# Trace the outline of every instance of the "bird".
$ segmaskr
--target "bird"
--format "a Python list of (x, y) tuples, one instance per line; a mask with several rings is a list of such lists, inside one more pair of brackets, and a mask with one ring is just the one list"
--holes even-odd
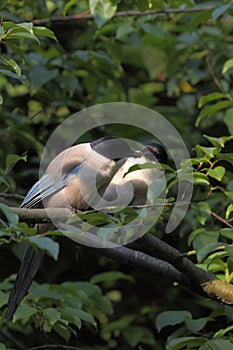
[[(98, 203), (99, 209), (106, 207), (120, 207), (129, 205), (136, 206), (145, 204), (148, 200), (149, 193), (148, 192), (151, 185), (151, 196), (157, 197), (160, 193), (156, 181), (160, 178), (162, 173), (160, 169), (152, 168), (135, 170), (128, 173), (129, 169), (134, 165), (138, 165), (148, 163), (156, 164), (157, 163), (167, 163), (167, 153), (161, 144), (152, 142), (145, 145), (142, 150), (141, 155), (137, 158), (129, 157), (114, 176), (111, 182), (105, 191), (101, 201)], [(154, 184), (155, 189), (152, 188), (153, 182)]]
[[(55, 157), (48, 166), (44, 174), (39, 181), (34, 184), (27, 194), (21, 205), (21, 208), (31, 208), (42, 202), (44, 207), (67, 207), (81, 210), (86, 209), (96, 202), (96, 197), (103, 194), (115, 174), (129, 157), (140, 157), (140, 152), (132, 150), (126, 141), (122, 139), (105, 136), (92, 142), (79, 144), (66, 149)], [(26, 250), (17, 275), (14, 286), (9, 296), (6, 317), (7, 322), (11, 320), (17, 308), (27, 293), (34, 278), (39, 268), (44, 255), (44, 250), (37, 250), (29, 244)], [(44, 223), (37, 226), (37, 232), (41, 233), (47, 230)]]

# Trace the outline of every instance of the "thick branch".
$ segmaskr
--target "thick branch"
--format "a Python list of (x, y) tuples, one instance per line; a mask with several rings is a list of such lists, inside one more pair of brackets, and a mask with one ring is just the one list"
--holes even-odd
[(217, 279), (214, 275), (204, 270), (199, 268), (194, 264), (187, 258), (182, 255), (178, 250), (172, 247), (151, 234), (147, 234), (140, 239), (140, 243), (142, 244), (143, 248), (153, 256), (159, 257), (166, 261), (172, 265), (177, 269), (182, 272), (188, 277), (189, 277), (192, 288), (199, 294), (204, 292), (208, 297), (212, 297), (217, 299), (224, 303), (233, 305), (233, 285)]
[[(112, 248), (110, 243), (106, 246), (110, 247), (106, 249), (101, 247), (96, 236), (86, 231), (85, 236), (85, 243), (89, 242), (91, 247), (97, 247), (92, 249), (96, 249), (100, 254), (126, 264), (132, 265), (151, 272), (157, 275), (162, 275), (185, 286), (199, 294), (218, 299), (222, 302), (228, 304), (233, 304), (233, 285), (227, 283), (216, 279), (214, 275), (204, 270), (199, 268), (186, 257), (185, 257), (176, 249), (154, 236), (150, 234), (145, 235), (137, 241), (141, 247), (145, 252), (134, 250), (123, 246)], [(66, 208), (29, 209), (11, 208), (12, 211), (18, 214), (21, 220), (33, 223), (40, 223), (51, 222), (51, 218), (55, 221), (60, 222), (64, 222), (74, 215), (72, 211)], [(5, 215), (0, 212), (0, 217)], [(80, 244), (80, 236), (78, 242)], [(147, 254), (149, 251), (150, 255)]]
[(194, 264), (186, 257), (183, 256), (180, 251), (174, 248), (168, 244), (156, 237), (150, 234), (147, 234), (140, 239), (140, 243), (144, 249), (152, 255), (162, 259), (168, 262), (188, 276), (192, 279), (192, 284), (195, 285), (203, 285), (201, 284), (214, 280), (215, 276), (208, 272), (204, 270), (199, 268)]
[[(13, 212), (19, 216), (20, 220), (31, 224), (46, 223), (51, 223), (51, 219), (52, 217), (53, 221), (60, 222), (65, 222), (75, 214), (72, 211), (67, 208), (58, 208), (36, 209), (30, 209), (20, 208), (10, 207), (10, 208)], [(4, 219), (4, 213), (0, 212), (0, 218)]]
[[(206, 6), (207, 7), (203, 7), (185, 8), (186, 9), (179, 8), (175, 8), (159, 10), (150, 10), (143, 12), (135, 10), (127, 11), (120, 11), (115, 13), (113, 17), (137, 16), (141, 16), (159, 14), (169, 14), (190, 13), (199, 12), (214, 9), (214, 7)], [(94, 16), (90, 14), (86, 14), (86, 10), (85, 12), (77, 15), (67, 16), (59, 16), (41, 19), (35, 19), (31, 21), (36, 25), (43, 25), (51, 22), (55, 23), (56, 22), (71, 22), (69, 21), (80, 22), (84, 20), (93, 19), (94, 19)]]
[[(140, 251), (131, 249), (129, 247), (121, 246), (116, 247), (112, 248), (110, 247), (106, 248), (102, 248), (97, 237), (93, 234), (86, 232), (84, 236), (85, 236), (85, 245), (89, 244), (88, 249), (97, 250), (100, 254), (104, 256), (112, 259), (124, 264), (130, 265), (134, 267), (137, 267), (143, 270), (148, 271), (156, 275), (162, 276), (167, 278), (170, 280), (178, 282), (183, 285), (189, 288), (191, 285), (189, 279), (181, 272), (174, 268), (171, 264), (167, 262), (151, 256)], [(81, 241), (81, 237), (80, 236), (78, 241), (79, 245)], [(107, 246), (111, 246), (111, 243), (106, 243)]]

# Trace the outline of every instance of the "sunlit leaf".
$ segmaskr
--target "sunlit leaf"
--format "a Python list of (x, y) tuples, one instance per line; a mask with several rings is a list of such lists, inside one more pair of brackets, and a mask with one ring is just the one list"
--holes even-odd
[(94, 15), (96, 23), (97, 23), (98, 27), (100, 27), (108, 20), (113, 16), (117, 9), (117, 5), (115, 4), (110, 0), (100, 1), (102, 0), (89, 0), (89, 4), (91, 13)]
[(216, 167), (208, 170), (208, 175), (213, 178), (214, 178), (219, 181), (221, 181), (225, 173), (225, 168), (222, 166), (218, 166)]
[(198, 116), (197, 120), (195, 125), (198, 127), (200, 123), (204, 118), (208, 116), (212, 116), (219, 111), (223, 110), (228, 107), (232, 107), (233, 105), (233, 101), (231, 100), (227, 101), (222, 101), (212, 105), (208, 105), (204, 107)]
[(229, 69), (233, 68), (233, 59), (228, 59), (230, 60), (227, 60), (224, 64), (222, 71), (222, 74), (226, 74), (226, 73)]
[(198, 107), (200, 108), (204, 107), (202, 106), (208, 102), (214, 101), (220, 99), (225, 99), (227, 98), (228, 100), (228, 95), (227, 95), (223, 93), (218, 92), (214, 92), (204, 96), (201, 96), (198, 102)]
[(212, 13), (212, 17), (215, 22), (220, 16), (221, 16), (232, 6), (231, 1), (229, 4), (223, 5), (219, 7), (216, 8)]
[(43, 27), (39, 26), (35, 26), (34, 28), (33, 26), (33, 32), (35, 35), (39, 35), (51, 38), (58, 42), (58, 41), (54, 33), (50, 29)]

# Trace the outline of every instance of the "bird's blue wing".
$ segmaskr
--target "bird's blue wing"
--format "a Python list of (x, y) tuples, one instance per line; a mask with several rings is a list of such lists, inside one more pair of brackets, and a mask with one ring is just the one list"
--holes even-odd
[(66, 185), (72, 177), (77, 175), (79, 173), (81, 165), (79, 165), (74, 168), (68, 173), (63, 175), (62, 176), (55, 179), (51, 178), (48, 174), (43, 175), (41, 179), (33, 185), (34, 186), (30, 189), (21, 205), (22, 208), (30, 208), (34, 206), (52, 194), (58, 191), (66, 186)]

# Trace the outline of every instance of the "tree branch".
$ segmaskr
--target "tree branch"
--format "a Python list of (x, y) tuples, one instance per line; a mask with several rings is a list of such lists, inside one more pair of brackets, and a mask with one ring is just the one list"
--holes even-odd
[(216, 219), (224, 224), (228, 227), (232, 229), (233, 229), (233, 225), (232, 225), (226, 220), (214, 212), (212, 210), (211, 214), (212, 216), (216, 218)]
[[(85, 232), (85, 244), (90, 243), (91, 247), (87, 248), (97, 250), (100, 254), (126, 264), (132, 265), (157, 275), (164, 276), (173, 281), (176, 281), (201, 295), (205, 295), (217, 299), (226, 304), (233, 304), (233, 285), (216, 279), (214, 275), (204, 270), (199, 268), (179, 251), (151, 234), (146, 234), (136, 242), (144, 252), (132, 249), (124, 246), (112, 247), (110, 242), (105, 245), (109, 248), (104, 248), (100, 245), (96, 236), (89, 232)], [(51, 222), (50, 218), (59, 222), (65, 222), (75, 214), (67, 208), (28, 209), (16, 208), (10, 208), (13, 212), (18, 214), (21, 220), (33, 223), (40, 223)], [(79, 236), (79, 245), (81, 241), (82, 236)], [(5, 215), (0, 212), (0, 217)], [(79, 211), (83, 214), (86, 213)]]
[[(159, 14), (169, 14), (190, 13), (199, 12), (213, 9), (215, 8), (211, 6), (207, 6), (205, 7), (201, 7), (187, 8), (181, 9), (183, 8), (175, 8), (159, 10), (148, 10), (143, 12), (135, 10), (127, 11), (121, 11), (117, 12), (112, 16), (115, 17), (136, 16), (141, 16)], [(63, 16), (56, 16), (48, 18), (40, 19), (36, 19), (32, 20), (32, 23), (36, 25), (43, 25), (49, 23), (64, 22), (68, 22), (72, 21), (75, 22), (79, 22), (85, 20), (94, 19), (94, 16), (90, 14), (86, 14), (87, 10), (85, 12), (77, 15)]]
[[(184, 286), (190, 288), (191, 284), (188, 278), (183, 273), (179, 271), (169, 263), (160, 259), (156, 258), (137, 250), (135, 250), (125, 246), (120, 246), (112, 248), (111, 247), (105, 248), (101, 248), (99, 241), (96, 236), (86, 231), (85, 236), (85, 243), (90, 243), (90, 247), (87, 248), (97, 251), (102, 255), (117, 261), (121, 263), (133, 266), (160, 276), (166, 277), (170, 280), (178, 282)], [(78, 244), (82, 244), (79, 241)]]
[(171, 264), (176, 268), (184, 273), (185, 275), (190, 276), (193, 285), (201, 285), (204, 283), (211, 281), (215, 279), (214, 275), (204, 270), (199, 268), (186, 257), (183, 256), (180, 251), (174, 248), (158, 238), (150, 234), (146, 234), (139, 240), (139, 244), (148, 252), (154, 257), (161, 258)]

